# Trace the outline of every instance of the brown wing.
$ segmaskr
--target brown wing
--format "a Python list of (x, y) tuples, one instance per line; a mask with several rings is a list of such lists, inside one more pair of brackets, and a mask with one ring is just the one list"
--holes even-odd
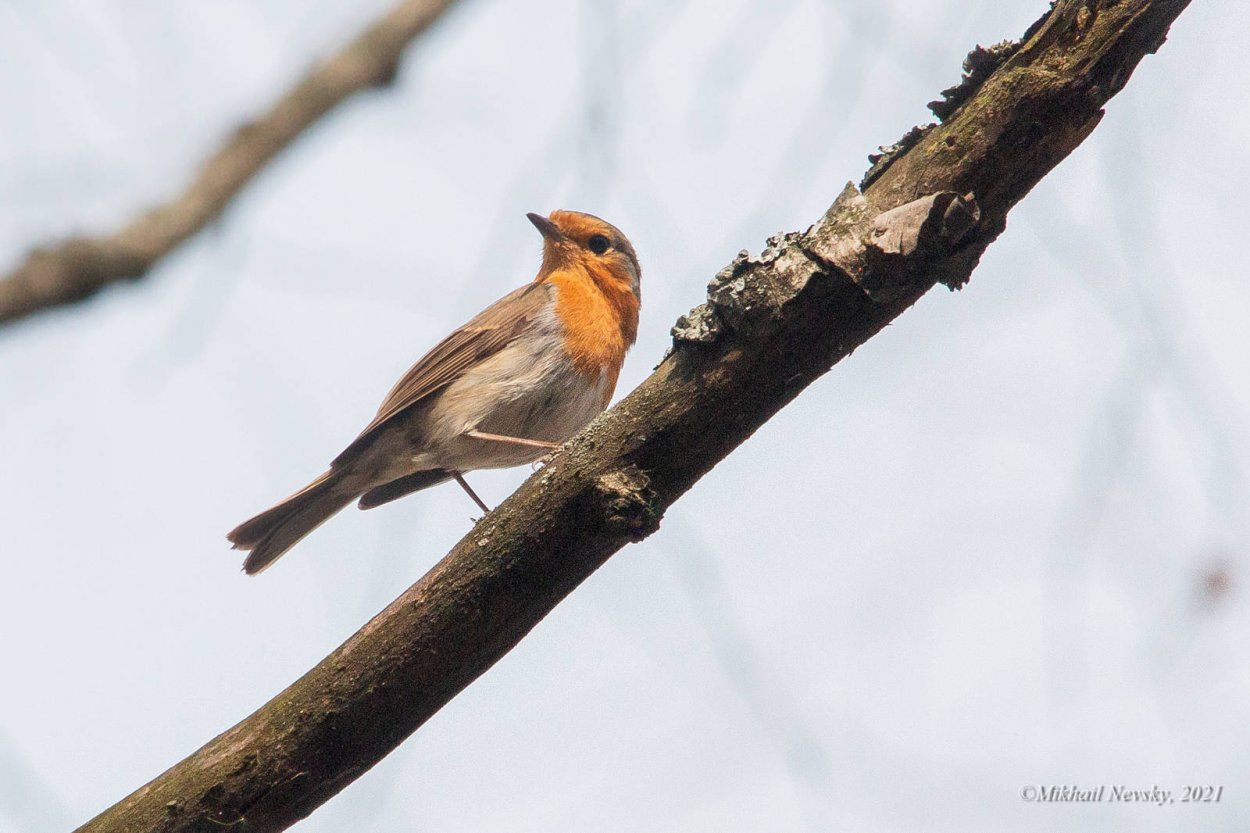
[(545, 283), (531, 283), (512, 291), (481, 312), (438, 344), (408, 370), (385, 398), (376, 416), (354, 441), (333, 461), (332, 466), (337, 466), (353, 453), (382, 426), (392, 418), (454, 381), (468, 368), (502, 349), (541, 311), (549, 299), (548, 288)]

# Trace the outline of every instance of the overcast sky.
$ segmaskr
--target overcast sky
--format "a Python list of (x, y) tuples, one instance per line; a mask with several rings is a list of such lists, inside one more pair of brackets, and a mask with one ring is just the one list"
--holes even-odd
[[(619, 553), (501, 662), (382, 763), (295, 829), (300, 831), (693, 831), (1244, 830), (1250, 818), (1249, 338), (1246, 269), (1250, 10), (1238, 0), (1194, 0), (1157, 56), (1147, 58), (1093, 135), (1019, 206), (964, 291), (935, 290), (770, 422), (669, 511), (658, 534)], [(343, 512), (259, 578), (244, 578), (224, 532), (316, 475), (367, 421), (399, 373), (453, 327), (536, 272), (541, 242), (523, 215), (565, 207), (600, 214), (630, 235), (643, 262), (643, 323), (618, 398), (659, 362), (674, 318), (701, 301), (708, 278), (740, 249), (814, 222), (873, 150), (920, 122), (971, 46), (1017, 36), (1046, 8), (1044, 0), (513, 3), (468, 0), (408, 52), (395, 87), (353, 99), (273, 164), (213, 226), (140, 282), (0, 331), (0, 633), (0, 832), (51, 833), (83, 823), (263, 704), (411, 584), (468, 530), (476, 509), (453, 484), (369, 513)], [(76, 231), (106, 231), (181, 184), (221, 138), (387, 5), (383, 0), (165, 2), (0, 0), (0, 272), (34, 244)], [(1219, 805), (1039, 805), (1021, 800), (1025, 786), (1225, 786)], [(469, 477), (487, 502), (498, 503), (530, 473), (526, 468)]]

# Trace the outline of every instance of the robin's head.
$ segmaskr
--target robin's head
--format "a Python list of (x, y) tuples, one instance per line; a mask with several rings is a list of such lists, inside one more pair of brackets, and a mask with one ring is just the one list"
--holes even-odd
[(526, 215), (544, 237), (544, 256), (538, 279), (541, 280), (556, 270), (580, 267), (605, 289), (627, 289), (636, 299), (640, 297), (640, 267), (633, 246), (621, 231), (609, 223), (592, 215), (573, 211), (557, 210), (546, 217), (533, 213)]

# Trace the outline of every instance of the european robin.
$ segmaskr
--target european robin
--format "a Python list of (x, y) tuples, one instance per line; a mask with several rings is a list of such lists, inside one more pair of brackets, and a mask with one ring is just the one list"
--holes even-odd
[(534, 281), (505, 295), (435, 346), (403, 375), (359, 436), (308, 486), (234, 529), (227, 536), (236, 549), (249, 550), (242, 569), (251, 575), (260, 572), (331, 516), (359, 497), (360, 509), (372, 508), (450, 479), (456, 480), (483, 511), (490, 511), (464, 480), (464, 472), (532, 463), (570, 438), (609, 404), (626, 352), (636, 339), (640, 302), (640, 267), (632, 244), (616, 227), (590, 214), (555, 210), (549, 217), (527, 214), (543, 237), (543, 262)]

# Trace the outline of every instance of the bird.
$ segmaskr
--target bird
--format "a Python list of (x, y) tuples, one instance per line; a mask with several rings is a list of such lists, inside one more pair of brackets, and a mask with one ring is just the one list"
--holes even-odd
[(438, 343), (397, 381), (366, 428), (332, 461), (326, 471), (302, 489), (233, 529), (227, 536), (235, 549), (248, 551), (242, 570), (249, 575), (261, 572), (312, 531), (356, 499), (360, 509), (370, 509), (446, 481), (455, 480), (484, 513), (491, 511), (464, 479), (465, 472), (530, 464), (553, 452), (602, 412), (610, 402), (627, 352), (636, 340), (640, 307), (640, 266), (634, 247), (618, 228), (591, 214), (557, 209), (545, 217), (531, 212), (527, 216), (542, 236), (542, 261), (535, 279), (503, 296)]

